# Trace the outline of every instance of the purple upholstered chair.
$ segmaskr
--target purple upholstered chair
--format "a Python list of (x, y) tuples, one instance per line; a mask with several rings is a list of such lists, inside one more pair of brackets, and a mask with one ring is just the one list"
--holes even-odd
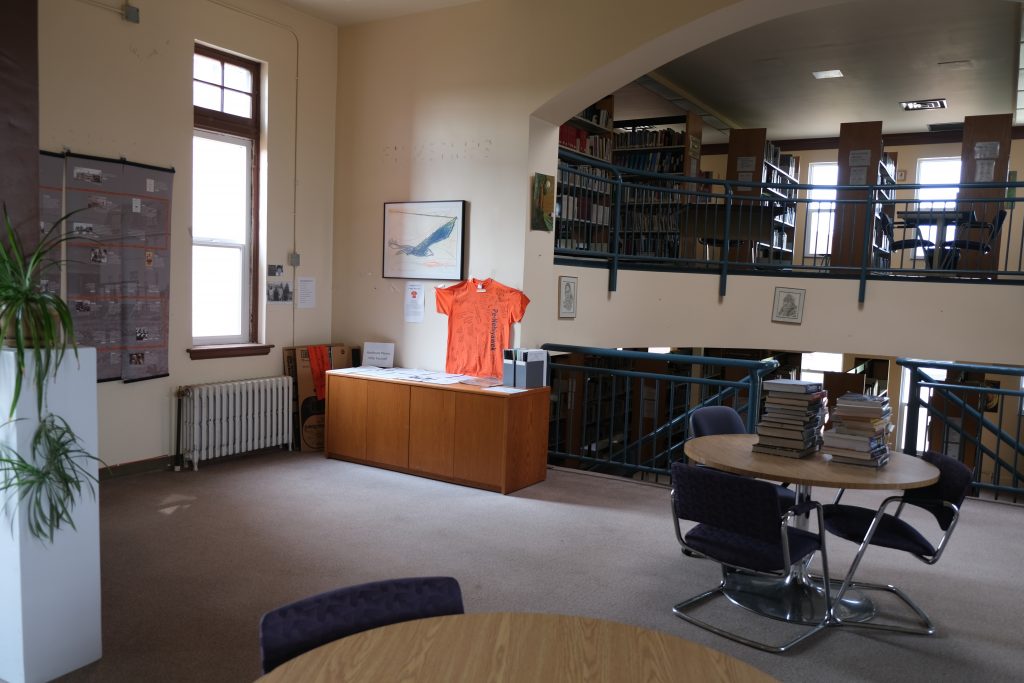
[[(816, 551), (820, 553), (824, 575), (829, 575), (820, 503), (808, 501), (783, 512), (774, 484), (676, 461), (671, 468), (672, 488), (671, 496), (676, 537), (685, 554), (715, 560), (722, 565), (722, 579), (718, 586), (675, 605), (672, 612), (680, 618), (719, 635), (768, 652), (783, 652), (828, 626), (830, 591), (828, 581), (824, 582), (824, 602), (817, 614), (807, 614), (805, 622), (813, 625), (784, 643), (776, 645), (754, 640), (697, 618), (690, 613), (691, 607), (722, 594), (733, 601), (731, 590), (753, 590), (740, 588), (737, 581), (754, 574), (774, 575), (781, 586), (793, 567), (808, 559)], [(793, 517), (815, 510), (819, 529), (815, 533), (789, 525)], [(680, 520), (698, 522), (684, 534)]]
[[(737, 411), (730, 406), (706, 406), (692, 411), (690, 424), (692, 437), (726, 434), (746, 434), (747, 432), (745, 424)], [(789, 508), (796, 504), (796, 493), (784, 485), (775, 485), (780, 501), (784, 508)]]
[(286, 661), (328, 642), (381, 626), (423, 618), (464, 613), (461, 591), (457, 581), (450, 577), (415, 577), (381, 581), (346, 587), (308, 597), (267, 612), (260, 619), (260, 641), (263, 672), (267, 673)]
[[(833, 614), (834, 622), (870, 628), (922, 635), (934, 635), (935, 628), (927, 614), (896, 586), (853, 581), (853, 577), (868, 546), (872, 545), (904, 551), (927, 564), (934, 564), (940, 558), (956, 525), (959, 515), (959, 508), (972, 485), (973, 475), (968, 467), (951, 456), (927, 451), (920, 457), (940, 469), (939, 481), (924, 488), (909, 489), (900, 495), (887, 498), (877, 510), (857, 506), (834, 504), (824, 506), (823, 511), (826, 530), (860, 546), (834, 602), (836, 606), (848, 588), (883, 590), (894, 594), (916, 613), (922, 628), (915, 628), (870, 622), (844, 622), (840, 613)], [(912, 505), (926, 510), (932, 514), (943, 534), (935, 545), (916, 528), (899, 517), (905, 505)], [(898, 504), (895, 514), (887, 514), (885, 509), (894, 504)]]

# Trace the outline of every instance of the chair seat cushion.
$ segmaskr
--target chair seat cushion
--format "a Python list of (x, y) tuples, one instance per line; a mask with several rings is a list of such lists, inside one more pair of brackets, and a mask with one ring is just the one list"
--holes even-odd
[[(928, 557), (934, 555), (935, 547), (913, 527), (901, 519), (885, 513), (881, 519), (870, 544), (904, 551), (920, 556)], [(823, 505), (824, 524), (827, 530), (836, 535), (858, 544), (862, 542), (877, 511), (857, 506), (841, 505)]]
[[(705, 524), (698, 524), (685, 535), (685, 543), (693, 549), (710, 558), (727, 565), (761, 571), (780, 571), (787, 568), (784, 561), (781, 544), (770, 543)], [(791, 562), (795, 562), (819, 549), (819, 540), (817, 535), (800, 529), (788, 527)]]

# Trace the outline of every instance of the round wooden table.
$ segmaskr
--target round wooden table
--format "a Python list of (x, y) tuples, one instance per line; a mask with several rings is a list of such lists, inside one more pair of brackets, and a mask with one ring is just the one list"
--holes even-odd
[(306, 683), (334, 683), (340, 681), (435, 681), (445, 683), (479, 681), (535, 683), (539, 681), (627, 683), (631, 682), (730, 681), (768, 682), (776, 679), (729, 655), (665, 633), (606, 620), (564, 615), (528, 613), (475, 613), (416, 620), (374, 629), (336, 640), (284, 663), (259, 680), (264, 683), (299, 681)]
[(874, 468), (836, 463), (826, 460), (820, 451), (804, 458), (796, 459), (753, 452), (751, 448), (757, 441), (757, 435), (730, 434), (699, 437), (686, 442), (684, 447), (687, 457), (699, 463), (733, 473), (776, 481), (793, 483), (803, 486), (822, 486), (838, 488), (884, 490), (902, 490), (926, 486), (938, 480), (939, 470), (926, 461), (900, 452), (890, 452), (889, 463), (880, 468)]
[[(698, 463), (736, 474), (796, 484), (798, 500), (810, 499), (812, 486), (876, 490), (902, 490), (926, 486), (939, 480), (939, 470), (924, 460), (899, 452), (890, 452), (889, 462), (880, 468), (833, 463), (820, 452), (798, 459), (752, 452), (751, 448), (757, 441), (757, 435), (730, 434), (699, 437), (686, 442), (684, 447), (687, 457)], [(825, 608), (824, 590), (820, 584), (807, 575), (805, 565), (793, 567), (790, 575), (781, 579), (732, 571), (726, 579), (726, 595), (734, 602), (769, 617), (801, 624), (814, 624), (819, 622)], [(875, 607), (869, 598), (856, 591), (848, 591), (836, 606), (845, 621), (868, 621), (875, 615)], [(805, 527), (807, 519), (800, 517), (797, 523)]]

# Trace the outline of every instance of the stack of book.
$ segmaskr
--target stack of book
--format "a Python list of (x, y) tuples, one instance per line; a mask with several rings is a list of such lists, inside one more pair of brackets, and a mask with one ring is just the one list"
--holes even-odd
[(787, 457), (801, 458), (814, 453), (820, 445), (820, 431), (826, 415), (826, 393), (819, 382), (784, 379), (776, 379), (763, 382), (762, 386), (765, 392), (764, 410), (757, 427), (758, 439), (752, 450), (756, 452)]
[(849, 392), (837, 399), (831, 421), (832, 427), (823, 434), (823, 452), (831, 455), (833, 462), (871, 467), (882, 467), (889, 461), (887, 438), (893, 427), (890, 421), (891, 410), (887, 396), (873, 396)]

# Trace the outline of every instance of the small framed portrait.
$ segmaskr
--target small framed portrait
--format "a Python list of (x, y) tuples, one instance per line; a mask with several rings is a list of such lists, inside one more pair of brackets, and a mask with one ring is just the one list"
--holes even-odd
[(775, 287), (771, 321), (776, 322), (798, 324), (802, 323), (806, 289)]
[(558, 319), (575, 319), (577, 310), (577, 277), (573, 276), (559, 276), (558, 281)]

